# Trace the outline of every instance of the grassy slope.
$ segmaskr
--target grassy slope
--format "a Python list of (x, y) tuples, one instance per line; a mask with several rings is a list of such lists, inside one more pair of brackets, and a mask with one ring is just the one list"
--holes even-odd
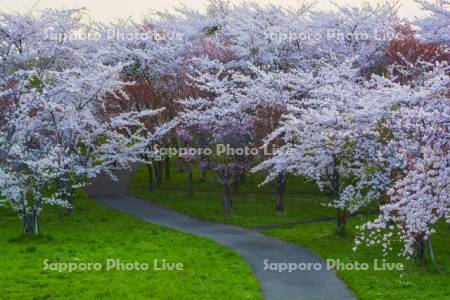
[[(355, 225), (365, 222), (367, 218), (355, 217), (350, 220), (348, 235), (344, 239), (335, 235), (335, 223), (331, 221), (291, 226), (265, 231), (266, 234), (307, 247), (325, 258), (339, 259), (343, 262), (352, 262), (369, 263), (370, 271), (339, 271), (339, 275), (355, 293), (361, 299), (450, 299), (450, 289), (448, 283), (450, 279), (450, 248), (450, 224), (439, 225), (438, 232), (433, 238), (434, 251), (437, 258), (437, 267), (425, 270), (398, 256), (394, 253), (384, 258), (378, 248), (362, 248), (356, 252), (352, 252)], [(274, 211), (274, 190), (269, 186), (255, 189), (262, 177), (255, 175), (248, 178), (240, 189), (240, 193), (235, 195), (232, 215), (224, 218), (221, 202), (220, 186), (212, 181), (200, 181), (198, 172), (195, 173), (194, 198), (188, 198), (186, 194), (187, 174), (172, 170), (172, 177), (153, 193), (147, 191), (145, 170), (141, 169), (132, 181), (132, 187), (136, 195), (154, 201), (199, 218), (223, 222), (248, 227), (272, 224), (282, 224), (322, 216), (333, 216), (335, 211), (322, 205), (328, 200), (325, 194), (321, 193), (310, 183), (292, 178), (287, 187), (288, 194), (286, 198), (287, 213), (281, 214)], [(406, 271), (373, 271), (373, 259), (402, 263), (407, 267)]]
[[(42, 224), (42, 235), (37, 238), (25, 238), (18, 235), (21, 225), (16, 216), (5, 209), (0, 209), (0, 299), (215, 299), (262, 299), (258, 283), (246, 262), (233, 252), (218, 245), (212, 241), (145, 223), (123, 214), (107, 210), (82, 195), (78, 195), (77, 206), (73, 216), (59, 216), (54, 210), (44, 216)], [(50, 262), (98, 262), (103, 263), (109, 258), (113, 259), (117, 258), (124, 262), (144, 262), (152, 266), (154, 259), (165, 259), (169, 262), (180, 262), (184, 264), (184, 271), (85, 271), (58, 273), (57, 271), (43, 270), (43, 261), (48, 258)]]

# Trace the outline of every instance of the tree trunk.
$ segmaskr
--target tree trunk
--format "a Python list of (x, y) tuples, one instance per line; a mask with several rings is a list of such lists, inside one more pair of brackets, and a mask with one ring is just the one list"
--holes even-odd
[(158, 180), (159, 174), (158, 166), (156, 162), (154, 162), (153, 165), (154, 174), (155, 182), (155, 189), (158, 185), (157, 180)]
[(34, 227), (33, 224), (33, 218), (32, 214), (25, 214), (27, 215), (23, 216), (23, 227), (22, 231), (24, 234), (31, 235), (33, 234)]
[[(338, 158), (334, 157), (334, 168), (332, 176), (330, 182), (331, 180), (331, 191), (332, 201), (334, 201), (338, 202), (340, 199), (340, 175), (338, 165), (339, 167), (339, 163)], [(347, 219), (348, 218), (347, 213), (345, 208), (337, 208), (337, 230), (338, 234), (342, 236), (343, 235), (345, 234)]]
[(152, 192), (154, 188), (153, 177), (153, 169), (151, 163), (146, 163), (146, 166), (148, 174), (148, 189), (151, 193)]
[(171, 179), (170, 178), (170, 159), (168, 155), (166, 158), (165, 156), (165, 180)]
[(161, 185), (163, 176), (163, 164), (162, 160), (158, 160), (157, 163), (158, 174), (156, 178), (156, 185), (159, 186)]
[(433, 249), (432, 244), (430, 237), (429, 236), (427, 241), (428, 251), (430, 258), (432, 264), (435, 265), (435, 258)]
[(285, 212), (284, 195), (286, 186), (287, 176), (283, 174), (280, 174), (277, 179), (277, 196), (276, 211), (283, 212)]
[(224, 201), (223, 203), (224, 207), (224, 211), (225, 215), (227, 215), (231, 212), (232, 206), (232, 195), (230, 189), (230, 187), (227, 180), (226, 180), (224, 184)]
[(39, 214), (36, 211), (34, 214), (34, 231), (36, 235), (39, 234), (40, 230)]
[(188, 168), (188, 196), (191, 197), (193, 196), (193, 172), (192, 168)]
[(347, 218), (348, 218), (347, 213), (345, 209), (337, 208), (337, 228), (339, 235), (344, 235), (346, 230)]
[(180, 173), (185, 172), (185, 165), (183, 161), (184, 160), (179, 159), (178, 162), (178, 170)]
[(244, 169), (243, 171), (240, 175), (240, 181), (241, 183), (245, 182), (246, 176), (246, 172)]
[(22, 232), (27, 235), (37, 235), (39, 232), (40, 227), (39, 226), (39, 217), (38, 212), (34, 211), (31, 213), (26, 213), (23, 217), (23, 227)]
[(424, 263), (425, 255), (425, 242), (422, 237), (420, 240), (416, 241), (416, 256), (419, 261), (419, 262)]
[(207, 172), (209, 168), (209, 157), (207, 156), (203, 156), (202, 159), (203, 162), (206, 162), (201, 169), (201, 181), (205, 181), (207, 178)]

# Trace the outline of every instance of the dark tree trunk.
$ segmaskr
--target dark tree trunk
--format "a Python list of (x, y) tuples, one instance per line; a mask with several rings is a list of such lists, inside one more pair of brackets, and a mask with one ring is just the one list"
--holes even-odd
[(153, 174), (153, 169), (151, 163), (146, 163), (146, 165), (148, 176), (148, 189), (151, 193), (154, 189)]
[(241, 183), (245, 182), (246, 176), (246, 170), (242, 170), (244, 171), (240, 174), (240, 178), (239, 178)]
[(225, 215), (226, 215), (230, 214), (232, 207), (232, 196), (230, 187), (227, 180), (225, 180), (224, 187), (224, 201), (223, 203), (224, 207), (224, 211)]
[[(340, 199), (340, 175), (338, 165), (339, 167), (339, 163), (338, 158), (334, 157), (334, 168), (331, 180), (331, 191), (332, 201), (339, 201)], [(345, 208), (337, 208), (336, 213), (337, 211), (337, 230), (339, 235), (344, 235), (346, 230), (346, 225), (348, 216)]]
[(179, 159), (178, 162), (178, 170), (180, 173), (185, 172), (185, 165), (183, 161), (184, 160)]
[(276, 211), (283, 212), (285, 212), (284, 195), (286, 186), (287, 176), (288, 175), (280, 174), (277, 179), (277, 196)]
[(156, 185), (159, 186), (161, 185), (163, 176), (163, 164), (162, 160), (158, 160), (157, 162), (157, 166), (156, 167), (158, 170), (158, 174), (156, 178)]
[(167, 157), (165, 157), (165, 180), (171, 179), (170, 178), (170, 159), (167, 155)]
[(23, 217), (23, 230), (22, 228), (23, 233), (27, 234), (28, 235), (33, 235), (34, 231), (33, 221), (33, 217), (32, 214), (28, 214), (24, 216)]
[(337, 228), (338, 232), (340, 235), (344, 235), (346, 230), (347, 218), (348, 218), (347, 213), (345, 209), (337, 208)]
[(158, 181), (157, 183), (159, 175), (159, 171), (157, 163), (155, 162), (153, 165), (154, 174), (155, 182), (155, 187), (158, 186)]
[(31, 213), (27, 213), (23, 218), (23, 233), (27, 235), (37, 235), (39, 232), (40, 227), (39, 224), (39, 217), (38, 213), (35, 211)]
[(192, 168), (188, 168), (188, 196), (191, 197), (193, 196), (193, 172)]
[(428, 238), (427, 242), (429, 257), (430, 255), (430, 259), (433, 265), (435, 265), (435, 258), (433, 249), (431, 240), (432, 239)]
[(202, 161), (207, 162), (204, 166), (205, 167), (201, 168), (201, 181), (205, 181), (207, 178), (207, 172), (209, 168), (209, 158), (207, 155), (206, 157), (202, 157)]
[(424, 263), (425, 259), (425, 242), (422, 237), (420, 240), (416, 241), (416, 256), (418, 260), (420, 263)]

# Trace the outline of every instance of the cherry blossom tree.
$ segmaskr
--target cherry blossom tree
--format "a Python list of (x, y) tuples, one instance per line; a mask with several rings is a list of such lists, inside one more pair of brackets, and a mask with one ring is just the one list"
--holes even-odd
[(349, 59), (356, 58), (355, 62), (362, 72), (371, 72), (383, 62), (385, 49), (391, 40), (395, 38), (395, 29), (400, 23), (398, 15), (398, 1), (383, 1), (375, 5), (364, 0), (360, 6), (337, 6), (335, 11), (318, 11), (313, 14), (312, 18), (311, 31), (319, 33), (317, 46), (320, 51), (317, 58), (322, 59), (329, 57), (333, 61), (336, 55), (343, 56)]
[(267, 169), (270, 173), (265, 182), (275, 180), (282, 171), (306, 177), (315, 181), (320, 188), (329, 190), (331, 195), (331, 205), (337, 208), (338, 231), (343, 233), (349, 212), (353, 212), (373, 199), (380, 199), (389, 184), (390, 164), (388, 160), (382, 161), (377, 160), (380, 150), (384, 148), (383, 141), (375, 130), (382, 116), (385, 107), (391, 105), (388, 99), (398, 90), (380, 76), (367, 83), (358, 75), (361, 70), (353, 67), (355, 61), (347, 60), (340, 64), (325, 64), (317, 71), (291, 73), (291, 79), (295, 84), (297, 91), (288, 106), (288, 112), (280, 127), (267, 138), (266, 144), (277, 138), (282, 138), (284, 143), (275, 156), (265, 161), (255, 168), (255, 171)]
[(437, 0), (433, 1), (417, 0), (423, 10), (427, 12), (427, 17), (417, 20), (416, 24), (419, 29), (419, 33), (422, 39), (427, 43), (432, 43), (445, 45), (450, 46), (450, 2), (447, 0)]
[(433, 260), (430, 237), (434, 231), (434, 225), (441, 220), (449, 221), (450, 202), (449, 195), (449, 140), (450, 125), (449, 118), (449, 90), (450, 86), (449, 69), (447, 64), (437, 62), (430, 72), (423, 72), (422, 76), (405, 88), (404, 97), (396, 109), (391, 110), (386, 124), (392, 135), (390, 146), (396, 149), (398, 161), (402, 163), (401, 173), (396, 177), (388, 192), (389, 201), (380, 208), (380, 216), (373, 221), (361, 226), (361, 234), (356, 240), (356, 244), (381, 245), (385, 253), (392, 249), (391, 242), (399, 239), (404, 246), (401, 254), (409, 256), (416, 254), (419, 260), (424, 261), (424, 247), (427, 243)]
[[(240, 98), (240, 90), (239, 85), (245, 80), (249, 80), (249, 77), (241, 76), (239, 72), (234, 72), (232, 68), (227, 70), (228, 64), (214, 61), (207, 64), (208, 72), (199, 72), (197, 77), (193, 79), (198, 89), (204, 91), (208, 97), (200, 98), (192, 98), (179, 101), (185, 109), (180, 115), (181, 122), (186, 126), (192, 128), (206, 128), (210, 136), (208, 140), (208, 147), (216, 151), (215, 155), (210, 156), (210, 165), (216, 172), (217, 178), (224, 188), (224, 210), (227, 215), (231, 211), (232, 203), (232, 191), (237, 191), (239, 183), (251, 165), (252, 157), (248, 152), (236, 153), (236, 149), (248, 149), (255, 145), (254, 115), (246, 113), (241, 106), (243, 103)], [(236, 75), (235, 80), (223, 80), (224, 77), (230, 76)]]
[[(365, 1), (360, 7), (339, 6), (333, 11), (319, 11), (307, 3), (295, 8), (249, 3), (233, 4), (227, 1), (210, 0), (205, 14), (180, 5), (174, 13), (157, 13), (139, 24), (127, 21), (106, 25), (89, 23), (85, 9), (45, 10), (37, 14), (0, 13), (0, 203), (10, 205), (24, 221), (24, 231), (31, 234), (39, 232), (39, 214), (46, 204), (73, 208), (73, 192), (102, 172), (112, 175), (112, 169), (125, 168), (135, 162), (146, 163), (149, 173), (149, 187), (160, 184), (163, 177), (163, 159), (169, 176), (170, 160), (154, 148), (175, 146), (186, 151), (197, 147), (225, 150), (209, 156), (185, 153), (179, 158), (188, 174), (188, 193), (192, 195), (193, 167), (213, 170), (224, 191), (224, 210), (227, 215), (232, 209), (233, 196), (249, 170), (266, 172), (265, 182), (275, 182), (277, 189), (277, 210), (283, 211), (287, 176), (291, 174), (307, 177), (321, 188), (330, 192), (330, 205), (337, 209), (338, 231), (344, 232), (348, 215), (371, 201), (378, 200), (381, 206), (379, 218), (362, 226), (361, 234), (356, 243), (382, 244), (385, 250), (390, 248), (390, 242), (394, 237), (404, 242), (403, 254), (416, 254), (422, 259), (426, 242), (431, 249), (430, 237), (437, 222), (449, 219), (449, 111), (449, 0), (418, 1), (428, 15), (412, 24), (402, 24), (397, 14), (397, 2), (387, 1), (375, 6)], [(279, 150), (271, 155), (253, 153), (250, 149), (280, 145)]]
[(4, 45), (9, 45), (9, 50), (4, 53), (2, 76), (3, 82), (13, 82), (2, 89), (2, 99), (8, 99), (9, 109), (2, 117), (6, 120), (2, 127), (2, 150), (0, 191), (24, 221), (24, 233), (39, 233), (39, 216), (44, 204), (50, 204), (71, 207), (73, 190), (84, 186), (88, 179), (116, 167), (126, 167), (131, 162), (137, 162), (142, 153), (155, 154), (145, 148), (150, 141), (159, 138), (170, 129), (170, 125), (163, 126), (150, 132), (145, 126), (144, 120), (159, 114), (161, 110), (130, 111), (116, 114), (104, 113), (106, 96), (123, 94), (122, 88), (128, 84), (122, 81), (121, 74), (127, 63), (111, 65), (104, 48), (99, 47), (94, 50), (68, 37), (81, 27), (76, 16), (81, 11), (55, 11), (49, 10), (36, 17), (16, 15), (14, 19), (4, 15), (1, 20), (1, 31), (5, 37)]

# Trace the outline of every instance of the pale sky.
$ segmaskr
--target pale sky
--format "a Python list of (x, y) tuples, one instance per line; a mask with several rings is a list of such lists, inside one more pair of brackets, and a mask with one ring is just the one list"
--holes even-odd
[[(0, 10), (5, 11), (15, 10), (16, 11), (27, 12), (32, 8), (36, 9), (49, 8), (59, 8), (84, 7), (88, 8), (92, 17), (96, 20), (104, 22), (114, 21), (115, 19), (132, 17), (139, 20), (150, 10), (169, 10), (178, 3), (182, 3), (192, 8), (201, 9), (205, 7), (205, 0), (191, 0), (187, 1), (173, 0), (0, 0)], [(400, 0), (401, 6), (400, 13), (402, 17), (413, 18), (422, 14), (414, 0)], [(257, 0), (258, 3), (263, 4), (270, 3), (285, 6), (296, 6), (296, 0)], [(333, 8), (329, 0), (318, 0), (317, 8)], [(344, 4), (358, 4), (364, 2), (361, 0), (334, 0), (335, 3)], [(237, 3), (242, 2), (239, 0), (231, 0)], [(371, 0), (372, 4), (378, 0)]]

